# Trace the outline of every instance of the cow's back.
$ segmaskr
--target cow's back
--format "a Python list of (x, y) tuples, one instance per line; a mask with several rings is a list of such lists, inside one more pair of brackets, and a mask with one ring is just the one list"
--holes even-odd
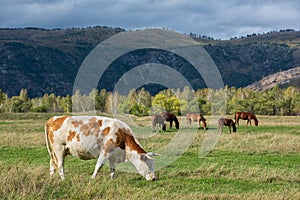
[(66, 148), (68, 153), (81, 159), (85, 159), (98, 158), (100, 151), (108, 140), (116, 140), (116, 135), (115, 134), (120, 127), (124, 127), (128, 128), (126, 124), (118, 120), (99, 116), (64, 116), (60, 117), (54, 117), (49, 120), (47, 124), (48, 134), (53, 147), (54, 144), (54, 148), (60, 144)]

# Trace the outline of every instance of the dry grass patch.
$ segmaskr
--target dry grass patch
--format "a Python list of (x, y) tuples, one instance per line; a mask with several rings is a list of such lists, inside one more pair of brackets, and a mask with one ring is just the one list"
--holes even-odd
[(217, 145), (217, 149), (227, 150), (241, 152), (264, 152), (266, 151), (271, 152), (294, 153), (300, 153), (300, 135), (289, 134), (287, 133), (280, 134), (276, 134), (269, 132), (265, 133), (251, 134), (222, 134)]

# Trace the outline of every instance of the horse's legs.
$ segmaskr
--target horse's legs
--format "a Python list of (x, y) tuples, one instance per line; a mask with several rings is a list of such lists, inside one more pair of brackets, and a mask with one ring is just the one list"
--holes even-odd
[(152, 131), (153, 133), (156, 132), (156, 128), (157, 126), (154, 122), (152, 125)]
[(172, 129), (173, 120), (170, 120), (170, 129)]
[(190, 126), (191, 128), (191, 122), (192, 122), (191, 118), (187, 118), (187, 126)]
[(235, 121), (235, 125), (236, 123), (239, 127), (239, 118), (236, 118)]
[(228, 132), (231, 133), (231, 126), (229, 124), (228, 128)]

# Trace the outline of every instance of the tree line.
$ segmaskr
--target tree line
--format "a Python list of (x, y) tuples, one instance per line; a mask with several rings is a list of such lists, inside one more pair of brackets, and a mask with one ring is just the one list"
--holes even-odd
[(72, 95), (62, 96), (58, 96), (54, 94), (44, 94), (42, 97), (30, 98), (29, 99), (27, 89), (21, 89), (19, 96), (9, 97), (0, 88), (0, 112), (20, 113), (31, 112), (65, 113), (78, 112), (97, 111), (101, 113), (123, 113), (132, 114), (138, 116), (146, 116), (163, 111), (169, 111), (179, 115), (183, 115), (189, 112), (199, 112), (205, 115), (218, 114), (232, 114), (238, 111), (249, 111), (259, 115), (300, 115), (300, 92), (298, 88), (290, 87), (282, 89), (277, 86), (270, 90), (262, 91), (254, 91), (244, 88), (226, 87), (219, 89), (199, 89), (195, 91), (186, 86), (184, 89), (169, 89), (163, 90), (152, 97), (149, 92), (143, 88), (138, 90), (132, 89), (127, 96), (121, 95), (117, 92), (111, 92), (104, 89), (99, 90), (95, 89), (88, 94), (82, 94), (78, 90)]

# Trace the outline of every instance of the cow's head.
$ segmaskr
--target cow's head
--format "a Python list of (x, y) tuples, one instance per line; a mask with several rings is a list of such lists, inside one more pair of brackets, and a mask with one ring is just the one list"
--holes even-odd
[(144, 153), (140, 154), (137, 154), (134, 159), (131, 159), (132, 162), (135, 166), (139, 174), (140, 174), (144, 177), (145, 177), (147, 181), (153, 181), (156, 179), (154, 171), (154, 159), (151, 157), (156, 156), (157, 156), (157, 154), (151, 153)]

